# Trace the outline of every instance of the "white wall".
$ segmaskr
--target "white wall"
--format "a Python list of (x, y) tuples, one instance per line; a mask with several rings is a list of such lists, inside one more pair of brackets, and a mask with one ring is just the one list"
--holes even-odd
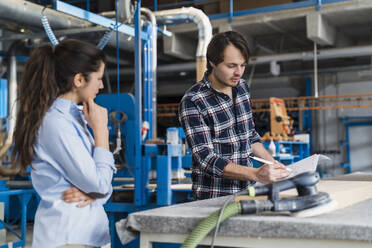
[[(275, 77), (271, 78), (267, 78), (257, 79), (252, 80), (252, 82), (250, 86), (251, 94), (252, 99), (262, 98), (275, 97), (296, 97), (301, 95), (304, 93), (305, 83), (305, 79), (302, 77)], [(248, 81), (248, 79), (245, 80)]]
[[(331, 151), (340, 150), (342, 154), (330, 155), (334, 163), (329, 168), (330, 176), (344, 173), (340, 168), (340, 164), (346, 161), (346, 151), (345, 147), (341, 146), (340, 142), (345, 139), (345, 130), (344, 126), (340, 121), (341, 118), (348, 116), (372, 116), (372, 111), (368, 108), (356, 108), (352, 109), (337, 109), (313, 111), (313, 149), (320, 151)], [(359, 72), (341, 72), (332, 74), (324, 74), (319, 76), (319, 95), (334, 95), (355, 94), (372, 93), (372, 79), (364, 76)], [(372, 126), (354, 127), (349, 128), (351, 167), (352, 172), (359, 171), (372, 170), (372, 143), (371, 139), (372, 133)]]

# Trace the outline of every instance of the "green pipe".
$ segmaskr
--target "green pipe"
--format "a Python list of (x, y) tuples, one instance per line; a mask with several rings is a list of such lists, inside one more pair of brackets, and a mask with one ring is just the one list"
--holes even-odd
[[(182, 245), (181, 248), (193, 248), (197, 246), (201, 240), (203, 240), (206, 235), (217, 225), (218, 216), (219, 216), (221, 210), (217, 210), (217, 211), (213, 213), (201, 222), (192, 232), (186, 239)], [(237, 215), (241, 213), (241, 206), (240, 202), (234, 202), (227, 205), (221, 217), (221, 223), (225, 220), (233, 216)]]

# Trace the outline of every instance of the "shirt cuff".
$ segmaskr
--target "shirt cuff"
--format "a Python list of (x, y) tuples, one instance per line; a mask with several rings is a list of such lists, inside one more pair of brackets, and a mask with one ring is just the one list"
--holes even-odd
[(260, 135), (256, 133), (256, 135), (251, 138), (251, 144), (258, 142), (262, 143), (262, 141)]
[(93, 158), (97, 165), (98, 164), (105, 164), (109, 165), (114, 172), (115, 174), (117, 170), (118, 169), (116, 169), (114, 160), (113, 155), (111, 152), (101, 147), (98, 147), (98, 146), (94, 148), (93, 157)]
[(215, 160), (215, 161), (214, 165), (216, 169), (216, 173), (218, 176), (222, 176), (223, 171), (226, 166), (231, 162), (223, 158), (219, 157)]

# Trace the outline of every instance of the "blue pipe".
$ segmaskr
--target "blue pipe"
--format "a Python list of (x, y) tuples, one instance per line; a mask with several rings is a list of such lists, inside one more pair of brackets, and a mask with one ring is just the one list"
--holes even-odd
[(229, 11), (229, 22), (232, 23), (234, 10), (233, 9), (233, 0), (230, 0), (229, 9), (230, 13)]
[(317, 11), (321, 11), (322, 4), (322, 0), (318, 0), (317, 9)]
[[(149, 40), (145, 41), (144, 48), (144, 56), (143, 54), (144, 62), (144, 116), (144, 121), (147, 121), (149, 124), (149, 129), (147, 132), (147, 139), (152, 139), (152, 131), (153, 127), (152, 118), (152, 77), (152, 53), (152, 39), (147, 39)], [(149, 36), (149, 38), (152, 32), (152, 28), (154, 28), (150, 22), (147, 27), (147, 32)]]
[[(277, 6), (289, 5), (293, 5), (295, 9), (296, 8), (299, 8), (296, 6), (305, 7), (313, 5), (321, 6), (323, 1), (324, 5), (325, 4), (340, 2), (347, 1), (351, 1), (349, 0), (315, 0), (309, 1), (302, 1), (294, 3), (278, 5)], [(162, 4), (158, 5), (158, 1), (156, 0), (154, 0), (154, 11), (157, 11), (158, 9), (165, 8), (176, 7), (185, 5), (189, 5), (197, 3), (209, 2), (211, 0), (201, 0), (185, 1), (174, 3), (166, 4)], [(230, 0), (232, 1), (234, 0)]]
[[(303, 120), (303, 124), (305, 125), (304, 129), (307, 129), (309, 132), (310, 139), (309, 140), (310, 152), (311, 154), (313, 150), (312, 145), (313, 141), (312, 122), (312, 112), (311, 110), (310, 110), (303, 111), (303, 112), (305, 120)], [(305, 95), (307, 96), (311, 96), (312, 94), (312, 79), (309, 77), (307, 77), (306, 80), (306, 84)]]
[[(351, 1), (349, 0), (322, 0), (324, 1), (318, 0), (312, 0), (310, 1), (302, 1), (293, 3), (277, 5), (273, 6), (266, 7), (247, 10), (241, 11), (233, 12), (232, 17), (244, 16), (247, 15), (278, 11), (291, 9), (307, 7), (314, 6), (321, 6), (321, 5), (339, 2)], [(226, 18), (230, 18), (230, 13), (221, 13), (223, 14), (218, 14), (209, 16), (210, 20), (221, 19)]]
[(140, 16), (141, 0), (137, 0), (137, 4), (134, 18), (135, 26), (135, 89), (135, 136), (135, 175), (135, 206), (140, 206), (144, 204), (145, 189), (145, 185), (142, 181), (142, 141), (141, 137), (142, 115), (142, 61), (141, 54), (142, 44), (140, 34), (141, 36)]
[(115, 20), (116, 38), (116, 54), (117, 66), (116, 64), (117, 70), (117, 105), (118, 103), (117, 109), (120, 109), (120, 76), (119, 69), (120, 71), (119, 54), (119, 40), (118, 23), (118, 4), (119, 0), (116, 0), (115, 3), (116, 6), (115, 7), (116, 10), (115, 15)]
[(350, 173), (351, 171), (351, 167), (350, 162), (351, 164), (350, 157), (350, 142), (349, 129), (349, 125), (348, 121), (345, 125), (345, 136), (347, 144), (346, 147), (347, 167), (346, 165), (347, 169), (347, 172)]

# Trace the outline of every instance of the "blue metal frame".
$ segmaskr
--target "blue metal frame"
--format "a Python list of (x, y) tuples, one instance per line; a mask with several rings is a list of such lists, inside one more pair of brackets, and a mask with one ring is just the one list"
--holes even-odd
[(341, 145), (346, 147), (346, 162), (341, 164), (341, 167), (347, 169), (347, 173), (351, 173), (352, 171), (351, 167), (350, 152), (350, 141), (349, 128), (355, 126), (371, 126), (372, 124), (372, 116), (346, 116), (340, 120), (343, 125), (344, 123), (345, 129), (345, 141), (341, 141)]
[[(174, 192), (171, 187), (172, 183), (172, 170), (181, 169), (182, 163), (182, 145), (180, 144), (175, 145), (167, 144), (144, 144), (144, 164), (148, 172), (151, 169), (156, 170), (156, 181), (157, 185), (156, 192), (156, 205), (159, 206), (169, 205), (174, 203), (178, 200), (174, 198)], [(144, 175), (146, 181), (148, 178), (148, 176)], [(186, 196), (183, 200), (185, 200)]]
[[(303, 115), (303, 119), (302, 121), (303, 125), (302, 130), (307, 130), (309, 134), (310, 138), (310, 153), (312, 153), (312, 139), (313, 141), (312, 132), (312, 111), (310, 110), (304, 110), (306, 111), (302, 111)], [(306, 78), (305, 92), (305, 96), (312, 96), (312, 79), (309, 77)], [(307, 105), (308, 107), (308, 104)]]
[(7, 118), (8, 116), (8, 84), (6, 79), (1, 79), (0, 77), (0, 118)]
[[(136, 126), (135, 125), (135, 101), (133, 95), (126, 93), (121, 93), (117, 94), (116, 93), (112, 94), (100, 94), (95, 98), (95, 102), (100, 105), (105, 107), (109, 113), (114, 110), (120, 112), (125, 113), (128, 118), (126, 122), (122, 123), (121, 130), (135, 130)], [(135, 160), (133, 155), (135, 147), (131, 145), (127, 145), (125, 148), (125, 158), (130, 170), (135, 170)], [(127, 132), (122, 131), (121, 133), (123, 142), (126, 144), (134, 144), (135, 140), (133, 131)], [(113, 137), (116, 135), (114, 125), (109, 118), (108, 123), (110, 136)], [(119, 172), (115, 176), (121, 177), (130, 176), (130, 175)], [(117, 101), (121, 103), (120, 106), (116, 106)], [(120, 101), (117, 99), (120, 98)]]
[(142, 119), (142, 57), (141, 59), (142, 42), (140, 38), (141, 27), (140, 24), (140, 14), (141, 0), (137, 1), (136, 9), (134, 17), (135, 27), (135, 69), (136, 67), (135, 74), (135, 126), (137, 127), (135, 130), (135, 161), (136, 165), (135, 180), (135, 198), (134, 205), (139, 206), (144, 205), (146, 202), (145, 196), (146, 188), (146, 182), (143, 181), (143, 175), (145, 172), (142, 166), (142, 139), (141, 135)]
[(163, 4), (159, 5), (157, 4), (157, 0), (155, 0), (154, 3), (154, 11), (157, 11), (159, 6), (161, 8), (166, 8), (182, 6), (190, 4), (199, 3), (208, 2), (211, 0), (196, 0), (184, 1), (175, 3)]
[(120, 65), (119, 60), (120, 62), (119, 55), (120, 54), (119, 47), (119, 40), (118, 23), (119, 25), (118, 16), (118, 4), (119, 0), (115, 0), (115, 10), (116, 8), (115, 15), (115, 21), (116, 39), (116, 58), (117, 62), (116, 66), (117, 72), (117, 92), (118, 96), (117, 101), (117, 108), (121, 107), (120, 106), (120, 96), (119, 98), (120, 90), (120, 75), (119, 71), (120, 69)]
[(300, 8), (305, 7), (316, 6), (317, 10), (321, 10), (321, 5), (338, 2), (351, 1), (349, 0), (322, 0), (324, 1), (318, 0), (312, 0), (310, 1), (302, 1), (293, 3), (277, 5), (268, 7), (259, 8), (241, 11), (233, 12), (231, 8), (230, 9), (230, 13), (226, 13), (213, 15), (209, 16), (210, 20), (235, 17), (253, 14), (272, 12), (290, 9)]
[[(120, 23), (115, 23), (117, 22), (110, 19), (91, 12), (82, 9), (69, 4), (63, 2), (59, 0), (55, 0), (55, 9), (59, 11), (63, 12), (81, 19), (86, 20), (95, 24), (103, 26), (109, 28), (117, 28), (117, 31), (126, 34), (130, 36), (135, 36), (135, 30), (134, 28), (124, 24)], [(149, 36), (145, 33), (139, 31), (138, 36), (142, 38), (140, 39), (147, 40)]]
[[(27, 62), (28, 58), (28, 56), (16, 56), (16, 60), (19, 62)], [(4, 58), (8, 57), (6, 53), (7, 52), (0, 51), (0, 57), (6, 57)]]
[[(277, 5), (272, 6), (241, 11), (233, 12), (233, 0), (230, 0), (229, 12), (220, 14), (210, 15), (209, 18), (211, 20), (228, 18), (230, 23), (234, 17), (242, 16), (246, 15), (262, 13), (278, 11), (290, 9), (306, 7), (315, 6), (318, 11), (321, 11), (322, 5), (327, 4), (339, 2), (349, 1), (351, 0), (311, 0), (303, 1), (292, 3)], [(154, 10), (157, 11), (159, 7), (162, 8), (176, 7), (181, 6), (186, 4), (190, 4), (204, 2), (208, 2), (208, 0), (196, 0), (192, 1), (184, 1), (176, 3), (168, 4), (157, 5), (157, 0), (154, 4)]]
[(157, 28), (157, 32), (162, 33), (160, 34), (164, 35), (168, 37), (171, 37), (172, 36), (172, 32), (168, 31), (164, 29)]
[[(31, 198), (34, 194), (36, 194), (35, 190), (31, 189), (18, 189), (20, 190), (15, 190), (1, 191), (0, 193), (0, 197), (8, 197), (14, 195), (16, 195), (21, 205), (21, 236), (17, 235), (19, 239), (19, 241), (13, 242), (10, 244), (6, 244), (0, 245), (0, 248), (17, 247), (24, 247), (26, 244), (27, 221), (27, 206)], [(0, 221), (0, 222), (10, 230), (15, 233), (10, 227), (6, 225), (6, 223), (2, 221)]]
[(318, 0), (317, 7), (317, 11), (321, 11), (322, 5), (322, 0)]
[[(149, 39), (145, 41), (144, 42), (144, 64), (145, 62), (144, 71), (144, 121), (147, 121), (149, 124), (149, 130), (147, 131), (147, 135), (146, 139), (152, 139), (153, 137), (153, 128), (152, 117), (153, 111), (152, 100), (153, 94), (152, 96), (153, 83), (152, 62), (153, 64), (152, 53), (152, 41), (153, 40)], [(146, 27), (149, 37), (151, 36), (153, 27), (151, 23), (149, 23)]]
[(233, 12), (234, 14), (233, 5), (233, 0), (230, 0), (229, 7), (229, 22), (231, 23), (233, 19)]
[[(288, 165), (308, 157), (310, 156), (310, 149), (309, 144), (308, 142), (292, 141), (275, 141), (276, 150), (276, 154), (278, 154), (273, 157), (280, 162)], [(289, 154), (285, 156), (280, 156), (281, 150), (280, 152), (281, 147), (285, 149), (285, 154)], [(270, 141), (266, 141), (262, 143), (264, 144), (267, 150), (268, 149)], [(259, 163), (255, 163), (256, 165)]]

